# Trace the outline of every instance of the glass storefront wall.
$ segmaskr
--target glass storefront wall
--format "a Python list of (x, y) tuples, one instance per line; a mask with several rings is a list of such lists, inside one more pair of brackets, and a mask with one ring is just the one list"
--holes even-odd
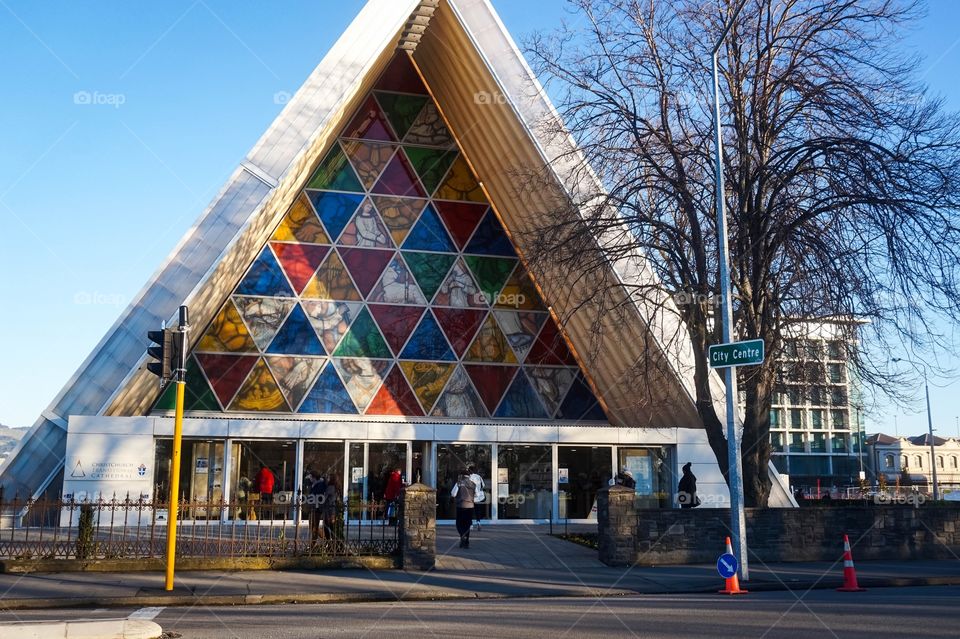
[(620, 447), (618, 451), (618, 467), (632, 475), (636, 483), (636, 504), (638, 509), (673, 508), (673, 494), (678, 480), (674, 476), (671, 448), (661, 447), (637, 448), (631, 447)]
[(552, 445), (501, 444), (498, 448), (497, 493), (499, 519), (548, 519), (552, 516), (553, 490)]
[[(220, 519), (221, 508), (213, 505), (223, 502), (223, 476), (224, 442), (220, 440), (198, 440), (184, 439), (182, 443), (179, 485), (180, 499), (186, 504), (182, 517), (186, 519)], [(154, 499), (163, 503), (169, 499), (170, 469), (174, 442), (170, 439), (162, 439), (155, 442), (155, 452)]]
[(438, 444), (436, 448), (437, 466), (437, 519), (453, 520), (456, 516), (456, 506), (450, 494), (452, 487), (456, 484), (460, 471), (473, 465), (484, 482), (486, 499), (481, 517), (486, 518), (489, 514), (489, 504), (492, 498), (492, 446), (488, 444)]
[(595, 507), (597, 491), (608, 485), (612, 475), (612, 446), (585, 446), (558, 446), (558, 463), (559, 519), (596, 519)]
[[(238, 505), (230, 515), (233, 519), (248, 520), (262, 520), (285, 519), (292, 516), (293, 509), (288, 506), (294, 502), (296, 455), (297, 449), (296, 442), (288, 440), (250, 440), (234, 442), (231, 451), (231, 494)], [(272, 490), (268, 490), (271, 474), (273, 479)]]

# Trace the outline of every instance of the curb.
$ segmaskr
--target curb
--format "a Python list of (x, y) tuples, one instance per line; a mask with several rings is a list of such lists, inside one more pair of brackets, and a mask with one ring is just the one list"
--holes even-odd
[[(243, 595), (146, 595), (134, 596), (48, 599), (39, 598), (5, 599), (0, 602), (0, 611), (40, 609), (100, 607), (141, 607), (152, 606), (175, 607), (200, 605), (217, 606), (298, 604), (371, 603), (406, 601), (421, 601), (497, 599), (604, 597), (617, 597), (645, 595), (709, 594), (717, 592), (718, 585), (704, 588), (671, 589), (663, 587), (643, 591), (626, 589), (611, 591), (601, 587), (547, 593), (539, 592), (500, 593), (460, 592), (447, 590), (421, 591), (398, 596), (380, 591), (341, 593), (310, 593)], [(960, 585), (960, 575), (947, 577), (861, 578), (858, 583), (865, 588), (909, 587)], [(745, 584), (751, 592), (763, 592), (835, 589), (840, 583), (833, 580), (799, 582), (749, 582)]]
[(163, 633), (162, 628), (154, 622), (140, 619), (123, 619), (119, 620), (18, 623), (0, 625), (0, 639), (151, 639), (159, 639)]

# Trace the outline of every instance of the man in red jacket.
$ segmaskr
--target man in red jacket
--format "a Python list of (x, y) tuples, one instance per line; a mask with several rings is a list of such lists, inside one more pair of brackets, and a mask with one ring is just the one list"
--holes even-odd
[(384, 493), (384, 498), (387, 503), (388, 516), (390, 525), (396, 525), (397, 521), (397, 512), (399, 505), (399, 500), (403, 485), (401, 470), (396, 467), (389, 475)]

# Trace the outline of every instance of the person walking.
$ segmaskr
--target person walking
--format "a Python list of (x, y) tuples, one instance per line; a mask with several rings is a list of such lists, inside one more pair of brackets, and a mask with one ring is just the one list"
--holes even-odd
[(460, 472), (458, 481), (451, 490), (451, 497), (456, 500), (456, 526), (460, 539), (459, 548), (469, 548), (469, 538), (474, 516), (475, 496), (476, 485), (470, 480), (468, 469), (464, 468)]
[(340, 507), (342, 496), (339, 478), (336, 473), (332, 473), (328, 476), (323, 497), (323, 519), (326, 538), (333, 539), (338, 537), (338, 533), (336, 525), (338, 512)]
[(474, 507), (474, 511), (476, 523), (476, 530), (480, 531), (480, 523), (486, 507), (484, 490), (485, 486), (483, 479), (477, 472), (476, 466), (472, 464), (468, 467), (469, 475), (469, 479), (475, 484)]
[(696, 477), (691, 471), (692, 463), (688, 462), (682, 467), (682, 476), (679, 482), (678, 489), (678, 498), (681, 508), (694, 508), (700, 505), (700, 498), (697, 496)]
[(313, 480), (309, 488), (308, 500), (309, 514), (309, 521), (311, 537), (311, 543), (315, 544), (318, 540), (326, 538), (323, 522), (323, 508), (327, 484), (327, 482), (322, 475), (311, 473)]
[(388, 476), (384, 493), (384, 497), (386, 504), (387, 514), (390, 526), (395, 526), (397, 523), (397, 515), (399, 504), (399, 500), (403, 486), (402, 474), (400, 468), (396, 467)]

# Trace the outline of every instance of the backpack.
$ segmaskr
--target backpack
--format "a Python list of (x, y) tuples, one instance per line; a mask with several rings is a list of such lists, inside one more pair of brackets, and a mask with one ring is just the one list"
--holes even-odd
[(482, 477), (475, 473), (470, 475), (470, 479), (475, 485), (474, 503), (481, 503), (485, 501), (484, 484)]

